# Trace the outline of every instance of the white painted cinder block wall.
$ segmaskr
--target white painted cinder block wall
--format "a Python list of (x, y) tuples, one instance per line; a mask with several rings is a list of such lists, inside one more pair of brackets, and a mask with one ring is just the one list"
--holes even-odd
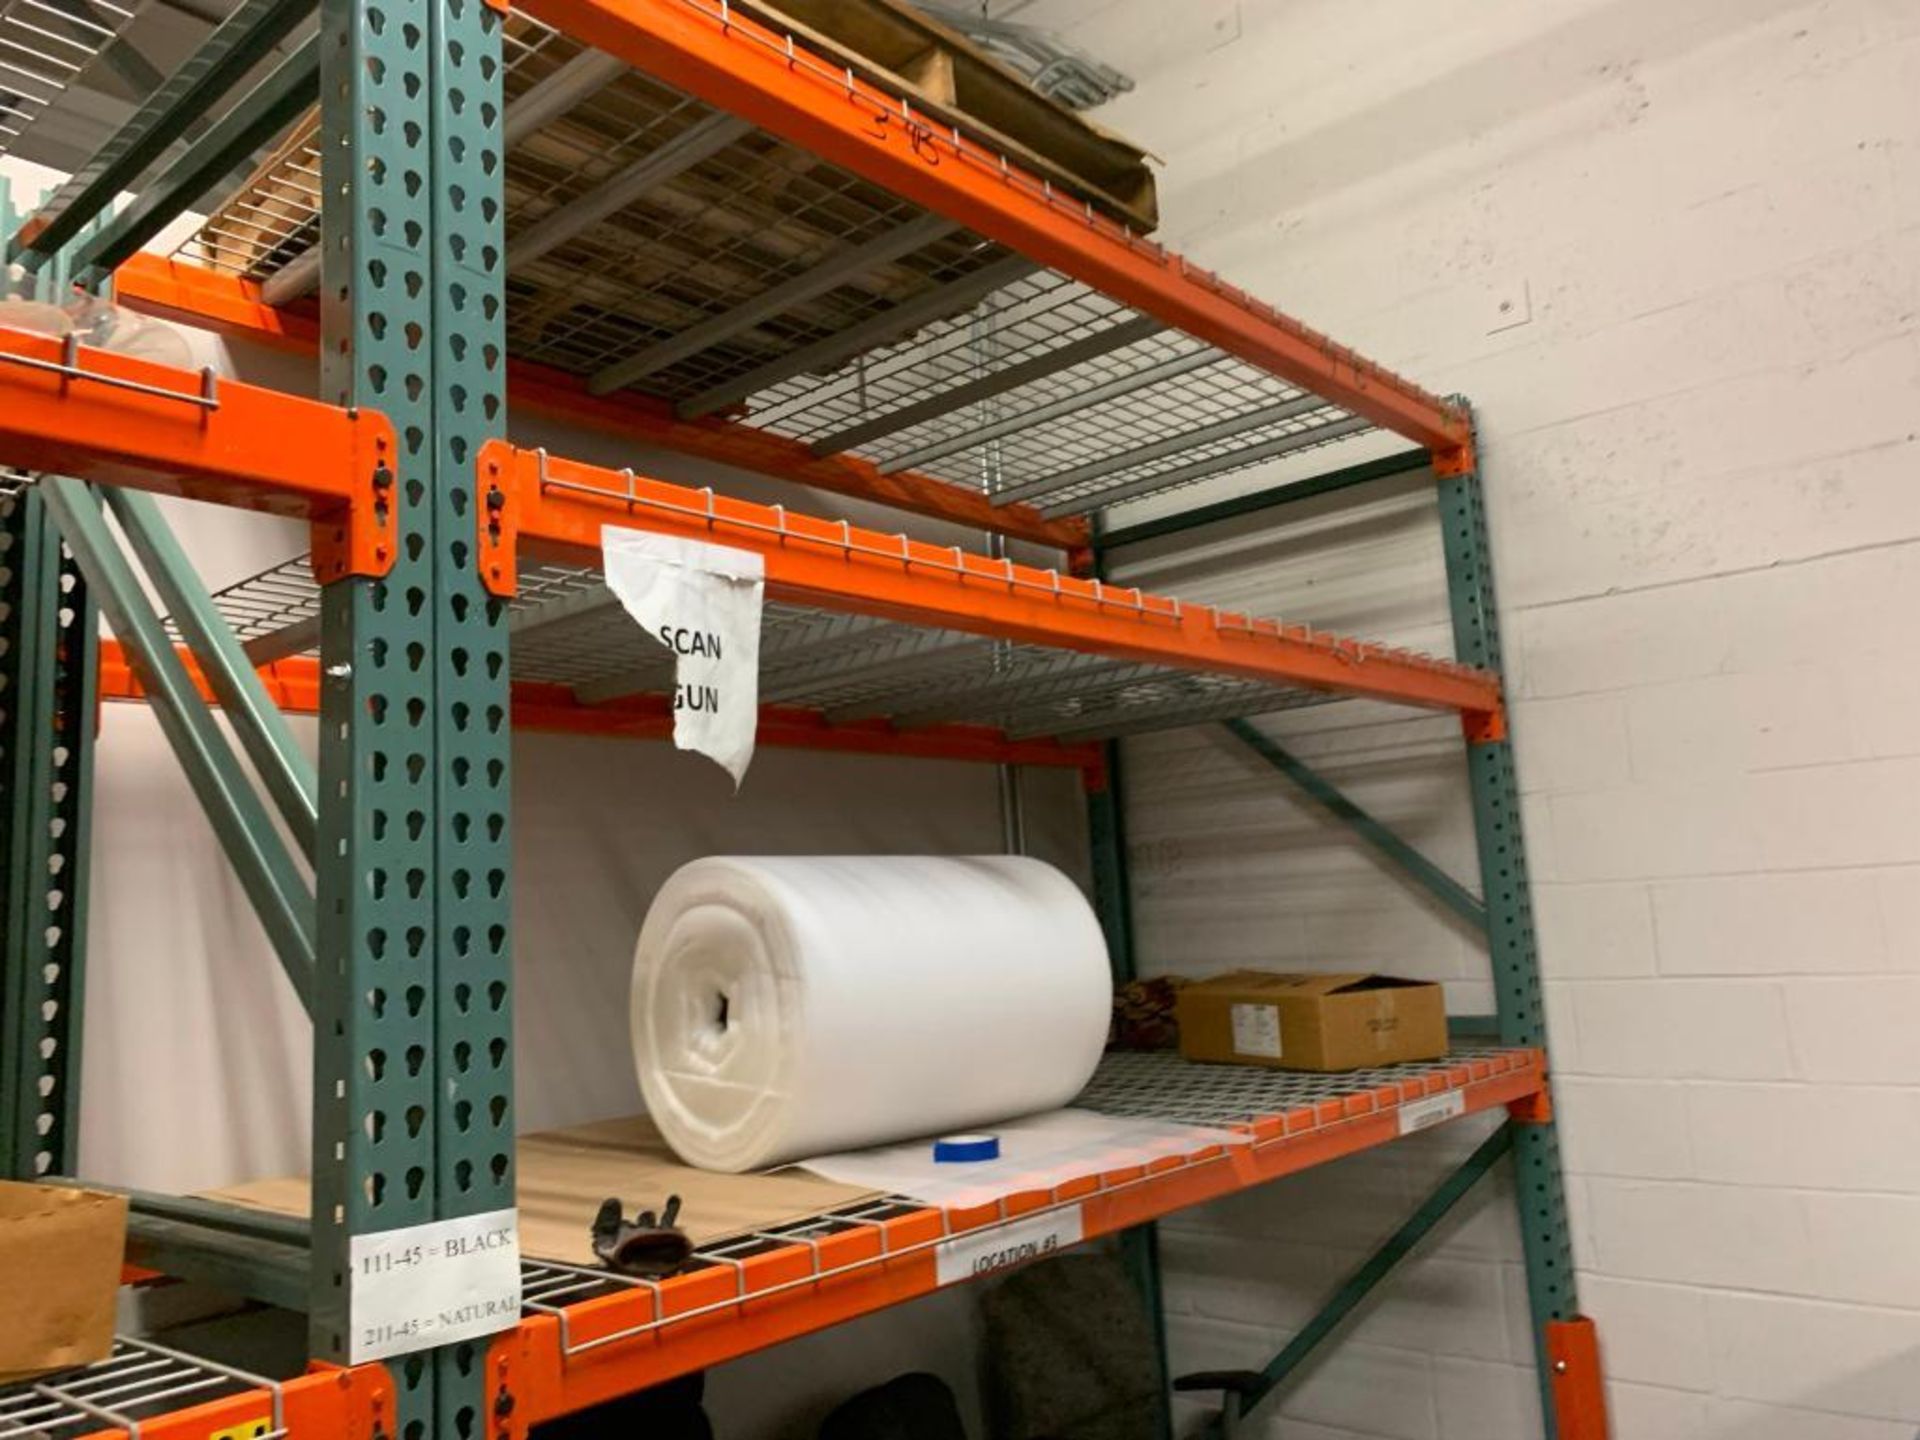
[[(1619, 1440), (1911, 1440), (1920, 1426), (1920, 656), (1912, 624), (1920, 586), (1920, 7), (1911, 0), (1182, 0), (1014, 0), (994, 12), (1059, 28), (1139, 81), (1101, 116), (1161, 154), (1167, 239), (1314, 325), (1479, 407), (1584, 1307), (1599, 1320)], [(1484, 1008), (1484, 963), (1472, 945), (1218, 739), (1193, 734), (1134, 747), (1132, 833), (1147, 968), (1388, 965), (1447, 980), (1457, 1009)], [(1411, 1267), (1267, 1423), (1290, 1440), (1502, 1440), (1539, 1434), (1510, 1197), (1491, 1186)], [(1439, 1134), (1168, 1223), (1163, 1236), (1176, 1364), (1188, 1368), (1261, 1362), (1472, 1137)], [(1198, 559), (1136, 556), (1136, 574), (1444, 645), (1430, 508), (1412, 491), (1338, 521), (1325, 509), (1284, 529), (1206, 536)], [(1330, 727), (1326, 712), (1277, 729), (1464, 878), (1474, 873), (1456, 748), (1433, 723)], [(1330, 533), (1361, 559), (1300, 584), (1280, 569), (1300, 528)]]

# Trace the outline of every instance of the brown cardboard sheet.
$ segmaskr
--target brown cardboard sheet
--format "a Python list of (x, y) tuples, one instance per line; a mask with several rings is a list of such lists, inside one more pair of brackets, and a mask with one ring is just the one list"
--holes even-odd
[[(589, 1225), (606, 1197), (619, 1196), (629, 1214), (639, 1209), (659, 1209), (671, 1193), (682, 1196), (681, 1226), (698, 1244), (799, 1219), (872, 1198), (877, 1192), (831, 1182), (798, 1170), (738, 1175), (703, 1171), (679, 1163), (646, 1116), (608, 1120), (520, 1136), (517, 1155), (521, 1246), (524, 1257), (589, 1266), (597, 1264), (589, 1243)], [(304, 1176), (255, 1181), (211, 1192), (207, 1198), (288, 1214), (308, 1214), (308, 1185)]]

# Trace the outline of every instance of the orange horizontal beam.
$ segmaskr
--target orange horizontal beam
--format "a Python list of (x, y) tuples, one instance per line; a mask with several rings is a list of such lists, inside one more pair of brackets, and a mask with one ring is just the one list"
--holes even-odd
[(362, 573), (384, 573), (397, 552), (396, 527), (387, 506), (376, 506), (376, 485), (395, 482), (398, 451), (390, 422), (373, 410), (352, 411), (105, 351), (67, 346), (52, 336), (0, 327), (0, 464), (312, 519), (319, 550), (348, 557), (346, 568)]
[[(522, 546), (544, 558), (597, 565), (603, 525), (612, 524), (686, 536), (757, 552), (763, 557), (769, 596), (797, 603), (1278, 684), (1483, 716), (1501, 710), (1500, 681), (1488, 672), (1447, 661), (1169, 599), (829, 521), (520, 449), (494, 440), (480, 452), (481, 484), (505, 491), (504, 525)], [(491, 575), (497, 552), (482, 538), (482, 563)]]
[[(567, 1307), (567, 1333), (575, 1354), (565, 1355), (557, 1317), (531, 1318), (493, 1343), (488, 1362), (511, 1380), (515, 1437), (529, 1426), (926, 1294), (938, 1288), (933, 1245), (945, 1236), (988, 1227), (1003, 1218), (995, 1206), (968, 1211), (919, 1210), (881, 1224), (859, 1227), (748, 1258), (738, 1268), (717, 1266), (663, 1281), (656, 1294), (632, 1289)], [(1460, 1060), (1445, 1072), (1431, 1072), (1365, 1093), (1334, 1098), (1255, 1122), (1252, 1145), (1221, 1147), (1085, 1178), (1049, 1193), (1011, 1198), (1004, 1208), (1008, 1219), (1078, 1203), (1085, 1239), (1093, 1239), (1391, 1141), (1400, 1135), (1399, 1106), (1428, 1094), (1457, 1091), (1466, 1113), (1497, 1109), (1545, 1086), (1545, 1058), (1537, 1049)]]
[[(1098, 744), (1065, 744), (1044, 739), (1013, 739), (995, 729), (954, 724), (899, 731), (883, 720), (831, 723), (818, 710), (770, 705), (762, 707), (756, 741), (761, 745), (823, 751), (1080, 769), (1092, 776), (1102, 773), (1103, 755)], [(674, 719), (667, 696), (639, 695), (595, 705), (583, 705), (565, 685), (516, 681), (512, 687), (511, 720), (516, 731), (658, 740), (671, 739)], [(287, 713), (318, 714), (320, 694), (319, 664), (313, 656), (295, 656), (259, 667), (258, 672), (272, 701)], [(118, 641), (104, 640), (100, 646), (98, 693), (103, 701), (144, 701), (146, 693)], [(189, 675), (208, 704), (217, 701), (194, 656), (183, 648), (179, 653)]]
[(826, 62), (719, 0), (522, 0), (523, 11), (660, 79), (1036, 260), (1446, 456), (1471, 448), (1471, 427), (1466, 413), (1077, 202), (951, 128), (930, 124), (903, 101)]
[[(344, 1368), (315, 1366), (308, 1373), (281, 1383), (282, 1416), (288, 1440), (372, 1440), (397, 1434), (392, 1374), (381, 1364)], [(203, 1440), (222, 1435), (242, 1436), (268, 1433), (274, 1413), (271, 1393), (260, 1388), (140, 1418), (140, 1440)], [(74, 1440), (125, 1440), (128, 1430), (110, 1426), (76, 1436)]]
[[(750, 426), (717, 419), (680, 420), (667, 402), (629, 391), (603, 397), (588, 394), (583, 380), (547, 366), (508, 360), (509, 423), (519, 411), (581, 424), (641, 444), (727, 465), (756, 474), (884, 504), (897, 509), (1062, 549), (1076, 549), (1090, 544), (1090, 528), (1082, 518), (1048, 519), (1030, 505), (994, 506), (983, 494), (928, 476), (907, 472), (883, 475), (873, 465), (852, 456), (816, 457), (806, 445)], [(116, 298), (142, 312), (183, 323), (244, 335), (281, 348), (311, 351), (318, 345), (318, 327), (308, 305), (278, 309), (263, 302), (255, 282), (144, 253), (127, 261), (115, 274)]]

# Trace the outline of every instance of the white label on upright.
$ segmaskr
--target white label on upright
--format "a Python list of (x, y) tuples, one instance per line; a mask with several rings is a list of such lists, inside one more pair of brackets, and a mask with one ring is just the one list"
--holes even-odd
[(1464, 1093), (1458, 1091), (1451, 1091), (1402, 1104), (1399, 1108), (1399, 1135), (1405, 1135), (1434, 1126), (1463, 1114), (1465, 1107)]
[(1063, 1209), (941, 1242), (936, 1248), (937, 1283), (942, 1286), (997, 1273), (1048, 1256), (1080, 1242), (1084, 1237), (1082, 1209), (1078, 1204)]
[(348, 1361), (355, 1364), (488, 1335), (519, 1323), (521, 1304), (521, 1275), (516, 1209), (503, 1210), (351, 1237), (350, 1249), (351, 1327)]
[(1235, 1053), (1277, 1059), (1283, 1057), (1278, 1009), (1272, 1004), (1236, 1004), (1231, 1005), (1232, 1042)]

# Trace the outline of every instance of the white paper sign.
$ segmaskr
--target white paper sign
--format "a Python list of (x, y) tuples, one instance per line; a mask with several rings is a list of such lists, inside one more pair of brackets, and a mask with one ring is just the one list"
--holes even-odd
[(521, 1278), (516, 1209), (509, 1209), (352, 1237), (350, 1244), (351, 1330), (348, 1361), (355, 1364), (492, 1334), (519, 1323), (521, 1304)]
[(1232, 1042), (1235, 1053), (1277, 1059), (1283, 1057), (1278, 1008), (1270, 1004), (1235, 1003), (1231, 1007)]
[(1439, 1124), (1463, 1114), (1465, 1109), (1464, 1094), (1458, 1090), (1445, 1093), (1402, 1104), (1399, 1108), (1399, 1134), (1403, 1136)]
[(1077, 1204), (1054, 1211), (942, 1242), (936, 1249), (936, 1283), (942, 1286), (993, 1274), (1052, 1255), (1084, 1239), (1082, 1208)]
[(758, 716), (758, 663), (764, 583), (764, 559), (754, 552), (608, 525), (601, 532), (607, 586), (646, 633), (673, 652), (675, 668), (674, 737), (676, 748), (704, 753), (727, 770), (738, 787), (752, 759)]

